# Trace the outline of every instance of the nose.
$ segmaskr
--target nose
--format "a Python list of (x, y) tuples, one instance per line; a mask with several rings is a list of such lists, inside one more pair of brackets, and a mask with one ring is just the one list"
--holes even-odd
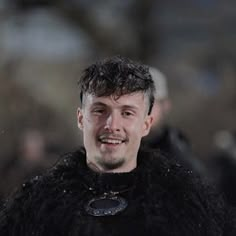
[(105, 127), (104, 126), (105, 130), (112, 131), (120, 131), (121, 120), (119, 116), (117, 115), (119, 114), (111, 113), (110, 113), (107, 118), (106, 120)]

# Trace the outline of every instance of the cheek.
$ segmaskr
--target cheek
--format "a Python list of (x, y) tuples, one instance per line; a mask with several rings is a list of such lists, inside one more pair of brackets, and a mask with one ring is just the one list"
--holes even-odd
[(85, 139), (86, 137), (91, 135), (94, 129), (93, 127), (93, 123), (89, 118), (85, 116), (83, 122), (83, 132)]
[(97, 133), (96, 129), (94, 128), (91, 122), (86, 121), (86, 124), (84, 124), (83, 133), (83, 140), (85, 148), (89, 150), (89, 149), (93, 150), (96, 145), (96, 141)]
[(139, 121), (132, 121), (134, 122), (130, 122), (127, 126), (127, 132), (129, 135), (134, 137), (134, 139), (138, 141), (139, 137), (141, 138), (143, 131), (144, 127), (144, 123)]
[(84, 126), (83, 130), (84, 132), (84, 136), (89, 136), (88, 139), (91, 138), (92, 140), (92, 137), (96, 137), (97, 133), (98, 133), (102, 126), (102, 122), (98, 119), (94, 118), (93, 119), (89, 117), (85, 117), (84, 122)]

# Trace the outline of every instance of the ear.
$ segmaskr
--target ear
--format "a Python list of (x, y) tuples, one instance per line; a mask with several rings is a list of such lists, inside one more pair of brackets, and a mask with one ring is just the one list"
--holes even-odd
[(82, 130), (83, 130), (83, 113), (82, 108), (78, 108), (77, 111), (77, 124), (79, 129)]
[(143, 128), (143, 132), (142, 137), (143, 137), (149, 134), (153, 121), (153, 116), (151, 115), (147, 115), (144, 122)]

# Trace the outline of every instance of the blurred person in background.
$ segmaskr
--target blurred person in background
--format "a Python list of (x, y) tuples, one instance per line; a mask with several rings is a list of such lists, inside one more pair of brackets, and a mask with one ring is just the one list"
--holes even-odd
[(45, 236), (79, 236), (128, 236), (133, 235), (142, 236), (147, 235), (174, 236), (232, 236), (236, 234), (233, 215), (231, 209), (227, 207), (219, 196), (212, 193), (192, 172), (187, 170), (173, 160), (169, 160), (151, 149), (143, 149), (140, 145), (142, 137), (148, 135), (153, 119), (151, 112), (154, 100), (154, 93), (155, 87), (147, 66), (122, 57), (113, 57), (98, 62), (88, 67), (79, 81), (81, 105), (77, 113), (78, 126), (83, 133), (84, 146), (77, 151), (66, 154), (60, 162), (45, 174), (24, 184), (17, 194), (6, 203), (0, 213), (0, 235), (9, 236), (26, 236), (30, 235)]
[(227, 130), (220, 130), (215, 134), (213, 139), (214, 145), (214, 149), (213, 153), (209, 159), (208, 164), (209, 171), (210, 175), (209, 176), (213, 182), (217, 184), (219, 191), (223, 193), (228, 203), (236, 207), (236, 132)]
[(154, 82), (156, 88), (155, 95), (155, 99), (153, 108), (152, 113), (154, 119), (150, 133), (147, 137), (144, 137), (143, 141), (142, 141), (144, 145), (150, 148), (160, 150), (162, 154), (169, 158), (175, 158), (178, 162), (182, 164), (189, 169), (194, 170), (203, 175), (205, 169), (203, 165), (200, 160), (196, 158), (191, 147), (191, 143), (183, 132), (179, 129), (168, 124), (167, 119), (169, 114), (171, 110), (172, 103), (169, 97), (168, 85), (166, 76), (156, 68), (150, 66), (150, 73)]
[(15, 155), (10, 158), (2, 167), (1, 174), (2, 178), (5, 180), (0, 182), (1, 190), (0, 190), (2, 198), (6, 198), (11, 192), (21, 184), (22, 184), (27, 180), (37, 175), (43, 174), (41, 173), (46, 170), (47, 167), (51, 166), (55, 159), (49, 154), (47, 150), (45, 136), (40, 130), (36, 129), (26, 129), (19, 138), (18, 145), (16, 149)]

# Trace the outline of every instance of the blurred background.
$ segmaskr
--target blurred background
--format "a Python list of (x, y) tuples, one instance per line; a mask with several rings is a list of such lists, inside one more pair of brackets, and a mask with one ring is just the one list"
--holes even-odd
[[(160, 69), (167, 76), (169, 87), (169, 94), (172, 101), (172, 109), (168, 119), (170, 123), (180, 128), (187, 135), (198, 158), (205, 162), (211, 158), (216, 146), (220, 142), (224, 149), (228, 132), (235, 131), (236, 97), (236, 26), (236, 0), (180, 0), (176, 1), (142, 0), (111, 1), (97, 0), (0, 0), (0, 166), (0, 192), (3, 196), (24, 180), (26, 176), (35, 175), (55, 162), (58, 156), (64, 153), (75, 149), (82, 144), (81, 137), (76, 124), (76, 111), (79, 99), (77, 85), (80, 73), (84, 68), (95, 61), (111, 55), (123, 55)], [(220, 131), (221, 137), (216, 136)]]

